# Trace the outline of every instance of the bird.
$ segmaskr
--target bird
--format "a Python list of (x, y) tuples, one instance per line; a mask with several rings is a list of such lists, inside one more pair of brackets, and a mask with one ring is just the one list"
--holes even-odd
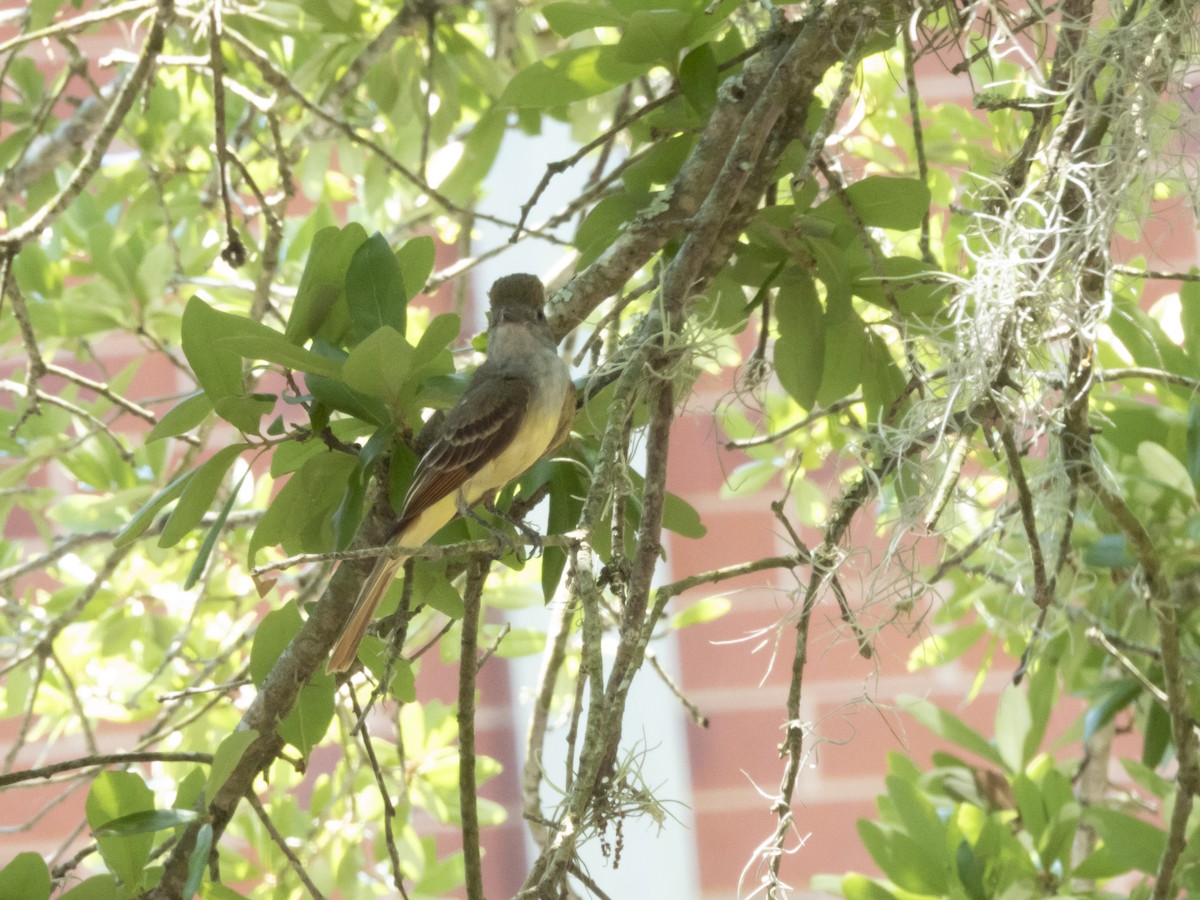
[[(459, 401), (446, 413), (439, 435), (418, 462), (399, 515), (389, 533), (387, 546), (420, 547), (459, 513), (487, 500), (562, 443), (570, 433), (575, 411), (575, 392), (567, 365), (559, 355), (544, 312), (545, 290), (538, 276), (522, 273), (500, 277), (491, 287), (486, 361), (475, 371)], [(359, 646), (381, 600), (407, 556), (382, 555), (377, 560), (334, 647), (326, 670), (331, 673), (344, 672), (354, 664)]]

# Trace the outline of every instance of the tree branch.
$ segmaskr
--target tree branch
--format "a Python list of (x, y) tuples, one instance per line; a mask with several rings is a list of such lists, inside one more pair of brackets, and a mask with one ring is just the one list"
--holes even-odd
[(145, 85), (156, 58), (163, 50), (166, 31), (174, 17), (174, 0), (158, 0), (157, 7), (136, 65), (121, 85), (112, 104), (105, 115), (96, 138), (82, 160), (62, 188), (33, 215), (21, 225), (0, 235), (0, 245), (11, 251), (38, 237), (79, 195), (98, 170), (105, 154)]

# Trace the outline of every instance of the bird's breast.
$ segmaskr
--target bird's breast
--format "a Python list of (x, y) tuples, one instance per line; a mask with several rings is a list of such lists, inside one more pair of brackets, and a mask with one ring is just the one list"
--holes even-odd
[(469, 503), (474, 504), (487, 493), (507, 485), (541, 458), (550, 447), (556, 435), (567, 393), (571, 387), (568, 371), (556, 354), (548, 353), (543, 356), (533, 368), (536, 374), (535, 389), (521, 425), (513, 439), (503, 451), (473, 474), (464, 486), (464, 493)]

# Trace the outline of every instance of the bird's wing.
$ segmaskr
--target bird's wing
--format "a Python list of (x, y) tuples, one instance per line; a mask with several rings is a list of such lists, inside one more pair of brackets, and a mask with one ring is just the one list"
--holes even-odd
[(487, 372), (481, 367), (456, 406), (447, 414), (441, 434), (419, 462), (395, 531), (401, 531), (411, 521), (442, 498), (458, 490), (469, 477), (506, 449), (516, 435), (529, 407), (534, 386), (526, 379), (497, 372)]

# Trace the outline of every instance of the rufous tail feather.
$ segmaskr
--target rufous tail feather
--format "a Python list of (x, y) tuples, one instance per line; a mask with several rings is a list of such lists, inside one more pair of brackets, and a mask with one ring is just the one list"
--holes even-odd
[(354, 664), (359, 646), (381, 600), (389, 588), (397, 571), (406, 559), (383, 556), (379, 558), (369, 577), (364, 583), (350, 617), (333, 651), (327, 667), (327, 672), (333, 673), (345, 671)]

